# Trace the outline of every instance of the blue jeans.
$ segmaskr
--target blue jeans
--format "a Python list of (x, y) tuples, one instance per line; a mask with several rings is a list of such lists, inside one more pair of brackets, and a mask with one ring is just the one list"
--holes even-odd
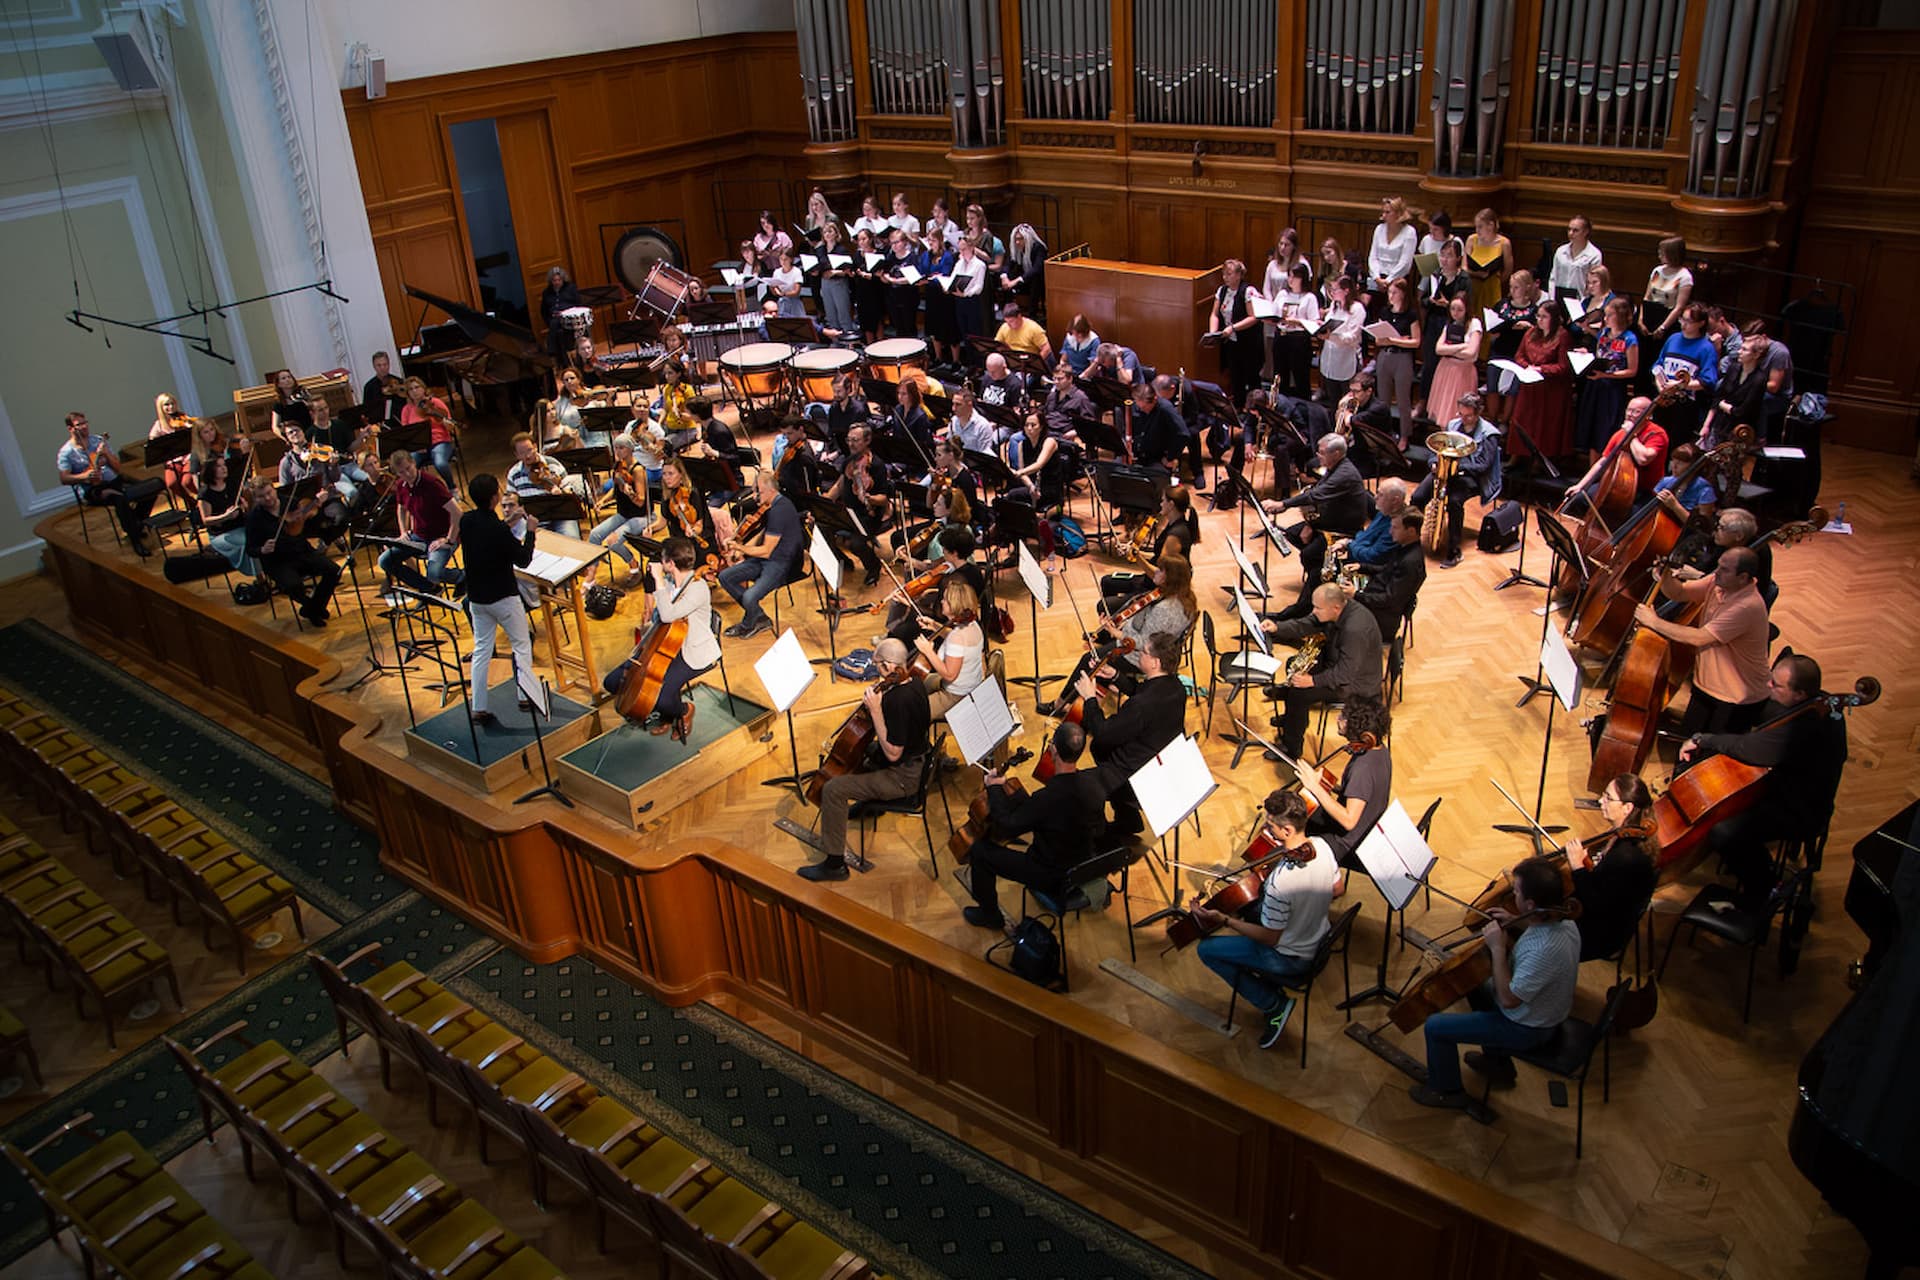
[(1557, 1032), (1555, 1027), (1529, 1027), (1513, 1022), (1499, 1007), (1489, 984), (1484, 984), (1468, 995), (1474, 1012), (1436, 1014), (1428, 1017), (1424, 1025), (1429, 1089), (1442, 1093), (1458, 1092), (1463, 1088), (1457, 1047), (1461, 1044), (1477, 1044), (1492, 1052), (1531, 1049), (1547, 1042)]
[(718, 576), (720, 584), (734, 600), (743, 606), (743, 624), (756, 626), (767, 618), (758, 605), (762, 598), (785, 582), (791, 566), (749, 557), (738, 564), (723, 569)]
[(451, 491), (454, 484), (452, 462), (455, 447), (453, 441), (443, 441), (431, 445), (427, 451), (416, 451), (415, 456), (416, 465), (432, 465)]
[[(444, 547), (430, 552), (406, 550), (393, 546), (382, 554), (378, 562), (380, 569), (390, 577), (417, 591), (431, 592), (435, 586), (464, 581), (464, 571), (447, 567), (454, 549)], [(427, 566), (424, 577), (409, 562), (423, 554), (427, 557)]]
[(611, 549), (624, 558), (630, 566), (639, 566), (640, 556), (626, 543), (629, 538), (644, 537), (648, 524), (646, 517), (625, 518), (616, 513), (599, 523), (589, 535), (588, 541), (596, 545), (605, 545), (611, 540)]
[(1283, 955), (1270, 946), (1224, 928), (1219, 932), (1201, 940), (1197, 946), (1197, 954), (1201, 961), (1234, 988), (1241, 997), (1265, 1013), (1271, 1014), (1280, 1006), (1282, 996), (1280, 983), (1303, 978), (1312, 967), (1312, 958)]

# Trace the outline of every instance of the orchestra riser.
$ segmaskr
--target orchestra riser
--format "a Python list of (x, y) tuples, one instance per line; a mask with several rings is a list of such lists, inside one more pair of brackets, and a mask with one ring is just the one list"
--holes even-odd
[[(1711, 943), (1677, 952), (1654, 1024), (1615, 1043), (1612, 1102), (1590, 1108), (1585, 1159), (1572, 1159), (1571, 1115), (1548, 1106), (1539, 1075), (1524, 1070), (1518, 1091), (1494, 1096), (1498, 1126), (1424, 1112), (1405, 1099), (1403, 1078), (1338, 1033), (1338, 977), (1323, 979), (1312, 1016), (1310, 1066), (1299, 1069), (1293, 1028), (1273, 1054), (1194, 1025), (1135, 989), (1097, 974), (1099, 960), (1129, 955), (1119, 912), (1070, 922), (1074, 1003), (1493, 1186), (1581, 1227), (1655, 1257), (1696, 1258), (1741, 1276), (1856, 1275), (1863, 1252), (1851, 1229), (1828, 1214), (1788, 1161), (1781, 1138), (1798, 1058), (1844, 999), (1843, 972), (1860, 940), (1837, 906), (1851, 841), (1913, 797), (1915, 770), (1900, 765), (1920, 718), (1915, 691), (1890, 677), (1920, 657), (1911, 631), (1885, 625), (1920, 608), (1909, 557), (1890, 551), (1920, 536), (1907, 485), (1876, 456), (1835, 449), (1827, 458), (1827, 503), (1846, 498), (1856, 537), (1820, 537), (1777, 558), (1781, 639), (1821, 659), (1831, 688), (1868, 673), (1888, 680), (1887, 696), (1852, 720), (1853, 751), (1817, 892), (1818, 914), (1798, 975), (1782, 982), (1763, 957), (1751, 1028), (1740, 1025), (1736, 1006), (1745, 959)], [(1495, 779), (1532, 805), (1547, 710), (1541, 699), (1516, 712), (1517, 676), (1533, 674), (1539, 639), (1539, 592), (1491, 590), (1515, 559), (1471, 554), (1459, 569), (1431, 573), (1416, 618), (1404, 701), (1395, 707), (1395, 793), (1413, 813), (1444, 795), (1432, 832), (1436, 887), (1466, 897), (1527, 850), (1525, 842), (1487, 829), (1516, 818), (1486, 780)], [(946, 872), (932, 880), (916, 819), (887, 819), (873, 844), (877, 868), (835, 890), (960, 950), (978, 954), (991, 939), (958, 920), (965, 892)], [(784, 750), (736, 773), (643, 828), (649, 845), (703, 835), (749, 846), (779, 867), (797, 867), (814, 855), (770, 830), (776, 816), (811, 825), (813, 811), (759, 781), (785, 768)], [(1279, 777), (1254, 756), (1229, 774), (1224, 699), (1205, 748), (1221, 787), (1201, 813), (1204, 835), (1186, 834), (1182, 857), (1200, 865), (1228, 861), (1256, 803)], [(1575, 717), (1556, 709), (1542, 817), (1589, 831), (1594, 820), (1571, 810), (1587, 769), (1586, 738)], [(1138, 967), (1164, 985), (1225, 1013), (1226, 989), (1189, 956), (1158, 957), (1158, 944), (1143, 932)], [(803, 767), (853, 689), (822, 680), (795, 708)], [(1225, 625), (1216, 586), (1232, 573), (1223, 535), (1234, 523), (1210, 516), (1196, 560), (1203, 604)], [(1356, 985), (1369, 981), (1382, 939), (1378, 898), (1362, 883), (1352, 957)], [(1063, 674), (1079, 649), (1071, 612), (1060, 607), (1039, 626), (1042, 670)], [(356, 695), (382, 712), (375, 741), (395, 748), (404, 715), (393, 680), (375, 680)], [(1032, 643), (1012, 576), (1000, 579), (1022, 628), (1007, 651), (1012, 675), (1028, 672)], [(635, 616), (623, 616), (591, 636), (603, 658), (619, 659)], [(808, 609), (784, 613), (811, 651), (825, 653), (823, 622)], [(1135, 917), (1156, 907), (1164, 884), (1138, 866), (1133, 881)], [(319, 638), (351, 668), (359, 631), (335, 626)], [(1590, 1013), (1612, 975), (1589, 965), (1580, 1008)], [(1117, 567), (1096, 556), (1071, 564), (1077, 594), (1088, 599), (1087, 574)], [(1458, 917), (1436, 894), (1433, 917), (1410, 922), (1433, 935)], [(1663, 890), (1658, 910), (1669, 916), (1691, 895), (1692, 883)], [(8, 615), (31, 611), (31, 589), (0, 595)], [(730, 647), (729, 662), (742, 671), (758, 654), (760, 644)], [(1038, 745), (1040, 724), (1023, 696), (1026, 744)], [(956, 803), (973, 791), (976, 773), (952, 781)], [(1405, 977), (1411, 959), (1395, 950), (1390, 980)], [(1529, 568), (1546, 567), (1538, 541), (1528, 548)], [(916, 1095), (893, 1085), (888, 1093), (910, 1107)], [(1205, 707), (1195, 706), (1188, 729), (1200, 732)], [(1655, 760), (1646, 773), (1658, 784), (1668, 767)], [(1358, 1012), (1369, 1023), (1385, 1016), (1376, 1005)], [(1275, 573), (1289, 597), (1295, 571)]]

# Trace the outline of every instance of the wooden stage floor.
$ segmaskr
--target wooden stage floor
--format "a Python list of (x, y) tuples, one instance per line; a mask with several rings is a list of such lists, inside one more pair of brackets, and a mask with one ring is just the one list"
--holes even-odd
[[(1852, 751), (1817, 892), (1817, 916), (1799, 972), (1785, 981), (1762, 958), (1750, 1026), (1739, 1021), (1744, 958), (1710, 941), (1676, 953), (1654, 1022), (1614, 1043), (1610, 1103), (1591, 1090), (1584, 1159), (1573, 1158), (1573, 1111), (1550, 1106), (1543, 1076), (1523, 1069), (1517, 1090), (1495, 1094), (1496, 1124), (1418, 1108), (1405, 1095), (1406, 1078), (1342, 1034), (1337, 976), (1323, 978), (1313, 1009), (1309, 1066), (1300, 1068), (1297, 1026), (1269, 1053), (1246, 1033), (1230, 1040), (1096, 968), (1102, 959), (1129, 959), (1120, 910), (1072, 922), (1073, 992), (1068, 998), (1209, 1062), (1564, 1218), (1694, 1275), (1763, 1278), (1859, 1275), (1865, 1247), (1793, 1168), (1784, 1146), (1798, 1060), (1846, 999), (1845, 968), (1864, 946), (1839, 905), (1855, 840), (1920, 794), (1920, 694), (1897, 673), (1920, 662), (1920, 642), (1906, 622), (1920, 615), (1914, 564), (1920, 526), (1905, 462), (1889, 455), (1829, 449), (1823, 502), (1846, 501), (1855, 536), (1822, 535), (1776, 555), (1781, 641), (1820, 660), (1832, 689), (1868, 673), (1886, 682), (1884, 698), (1851, 718)], [(1469, 551), (1458, 569), (1432, 568), (1422, 598), (1393, 735), (1396, 795), (1414, 816), (1442, 798), (1432, 831), (1436, 888), (1468, 897), (1527, 850), (1524, 839), (1490, 830), (1515, 818), (1492, 782), (1531, 802), (1539, 780), (1546, 700), (1516, 710), (1517, 678), (1534, 671), (1544, 593), (1528, 587), (1494, 591), (1516, 558)], [(931, 879), (917, 819), (890, 819), (872, 850), (877, 868), (837, 889), (943, 943), (978, 955), (993, 938), (960, 920), (966, 891), (951, 877), (938, 801), (932, 804), (942, 875)], [(665, 844), (700, 835), (760, 850), (775, 865), (798, 868), (813, 853), (772, 826), (780, 816), (811, 826), (813, 811), (761, 781), (787, 770), (782, 740), (774, 751), (640, 830), (640, 841)], [(1226, 863), (1278, 773), (1254, 754), (1230, 772), (1229, 709), (1222, 700), (1204, 744), (1220, 786), (1182, 842), (1185, 861)], [(1579, 721), (1600, 709), (1592, 695), (1578, 715), (1555, 712), (1542, 819), (1591, 832), (1598, 817), (1574, 810), (1589, 759)], [(1161, 955), (1157, 930), (1139, 931), (1139, 971), (1223, 1016), (1229, 992), (1189, 954)], [(1226, 540), (1238, 522), (1228, 513), (1207, 517), (1196, 565), (1201, 600), (1224, 637), (1235, 631), (1220, 586), (1234, 574)], [(795, 711), (803, 768), (860, 690), (821, 678)], [(1347, 900), (1363, 903), (1352, 946), (1355, 987), (1369, 984), (1382, 942), (1383, 905), (1369, 885), (1357, 884)], [(1080, 647), (1073, 613), (1063, 602), (1039, 622), (1041, 667), (1063, 676)], [(384, 675), (353, 694), (384, 717), (380, 740), (398, 754), (407, 716), (398, 679)], [(351, 616), (305, 638), (345, 664), (341, 686), (365, 671), (366, 639)], [(32, 579), (0, 589), (0, 622), (31, 615), (63, 626), (50, 584)], [(635, 595), (590, 635), (602, 671), (623, 658), (640, 606)], [(890, 1088), (888, 1096), (1038, 1177), (1049, 1173), (1026, 1156)], [(1010, 675), (1032, 672), (1025, 592), (1010, 572), (1000, 586), (1019, 628), (1007, 654)], [(826, 654), (824, 623), (804, 586), (781, 612), (811, 653)], [(773, 637), (726, 644), (735, 687), (761, 697), (751, 664)], [(1132, 884), (1135, 918), (1162, 906), (1169, 887), (1140, 866)], [(1067, 564), (1077, 596), (1090, 603), (1093, 577), (1117, 566), (1096, 554)], [(766, 1029), (862, 1083), (884, 1087), (860, 1068), (770, 1025)], [(1613, 974), (1605, 965), (1585, 966), (1579, 1011), (1592, 1014)], [(1660, 939), (1705, 872), (1660, 894)], [(870, 642), (878, 620), (855, 615), (841, 625), (839, 649)], [(1030, 691), (1018, 691), (1024, 746), (1041, 745)], [(1436, 896), (1433, 917), (1408, 922), (1432, 934), (1452, 926), (1459, 914)], [(957, 812), (977, 787), (977, 772), (949, 775), (949, 801)], [(1178, 1249), (1181, 1245), (1127, 1212), (1114, 1213), (1123, 1224)], [(1275, 559), (1278, 590), (1291, 596), (1299, 571)], [(1389, 981), (1405, 978), (1414, 953), (1394, 950)], [(1536, 536), (1528, 543), (1527, 567), (1543, 573), (1547, 557)], [(1205, 703), (1189, 711), (1189, 732), (1203, 732)], [(1383, 1022), (1384, 1005), (1358, 1009), (1356, 1020)], [(1421, 1039), (1385, 1033), (1420, 1058)], [(1657, 759), (1646, 774), (1658, 787), (1670, 766)], [(1253, 701), (1262, 732), (1268, 705)]]

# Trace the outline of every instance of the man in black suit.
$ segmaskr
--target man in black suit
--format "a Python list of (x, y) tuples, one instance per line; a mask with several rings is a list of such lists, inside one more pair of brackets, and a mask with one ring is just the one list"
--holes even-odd
[(1143, 681), (1111, 717), (1100, 706), (1097, 687), (1089, 673), (1080, 676), (1074, 687), (1084, 700), (1083, 725), (1115, 815), (1107, 828), (1108, 846), (1140, 832), (1144, 825), (1139, 804), (1129, 784), (1130, 776), (1184, 732), (1187, 694), (1177, 674), (1182, 637), (1171, 632), (1154, 633), (1138, 659)]
[(1284, 534), (1301, 550), (1302, 583), (1318, 582), (1328, 547), (1326, 532), (1350, 536), (1358, 532), (1368, 521), (1370, 500), (1362, 475), (1349, 457), (1347, 441), (1336, 432), (1320, 436), (1315, 450), (1322, 474), (1315, 483), (1284, 501), (1268, 500), (1262, 503), (1269, 515), (1276, 516), (1289, 509), (1312, 508), (1305, 519)]
[(1383, 563), (1368, 569), (1368, 582), (1356, 597), (1356, 602), (1373, 612), (1382, 638), (1396, 635), (1427, 576), (1426, 555), (1420, 541), (1422, 518), (1420, 511), (1407, 510), (1394, 517), (1391, 529), (1393, 547)]
[[(1055, 730), (1047, 750), (1054, 762), (1054, 772), (1038, 791), (1016, 796), (1008, 791), (998, 769), (985, 778), (991, 833), (975, 841), (969, 852), (969, 882), (975, 905), (963, 908), (964, 920), (980, 928), (1003, 928), (1006, 922), (996, 894), (1000, 877), (1043, 890), (1058, 887), (1061, 874), (1098, 852), (1096, 839), (1104, 824), (1106, 789), (1099, 769), (1083, 771), (1077, 767), (1088, 740), (1083, 726), (1063, 721)], [(1009, 848), (1000, 841), (1028, 833), (1033, 837), (1024, 851)]]
[(1266, 697), (1282, 702), (1282, 712), (1272, 721), (1281, 731), (1281, 750), (1299, 760), (1311, 707), (1328, 702), (1349, 702), (1356, 698), (1381, 698), (1383, 678), (1380, 627), (1373, 613), (1363, 604), (1348, 599), (1342, 587), (1329, 582), (1314, 590), (1312, 614), (1305, 618), (1281, 622), (1263, 621), (1262, 626), (1272, 639), (1295, 643), (1317, 633), (1322, 637), (1322, 650), (1311, 671), (1298, 673), (1284, 683), (1266, 686)]

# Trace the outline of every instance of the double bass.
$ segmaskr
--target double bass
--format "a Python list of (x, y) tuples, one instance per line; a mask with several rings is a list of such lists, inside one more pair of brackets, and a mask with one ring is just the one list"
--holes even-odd
[[(1680, 399), (1682, 393), (1676, 386), (1652, 400), (1627, 426), (1624, 435), (1605, 451), (1601, 473), (1596, 480), (1594, 494), (1575, 531), (1575, 541), (1582, 555), (1590, 561), (1601, 562), (1609, 559), (1616, 527), (1631, 514), (1639, 486), (1640, 469), (1630, 446), (1637, 441), (1657, 408)], [(1568, 563), (1555, 586), (1555, 594), (1569, 597), (1579, 589), (1579, 568)], [(1554, 515), (1561, 516), (1583, 490), (1570, 489)]]

